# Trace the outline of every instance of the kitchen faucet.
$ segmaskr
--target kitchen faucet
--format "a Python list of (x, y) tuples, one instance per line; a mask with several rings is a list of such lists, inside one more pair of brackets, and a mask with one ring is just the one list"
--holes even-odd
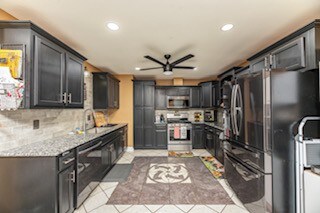
[[(83, 128), (84, 136), (86, 136), (87, 126), (86, 121), (87, 123), (87, 119), (86, 115), (87, 117), (87, 113), (89, 110), (92, 114), (93, 117), (94, 113), (94, 110), (89, 108), (90, 109), (86, 109), (84, 112)], [(95, 133), (97, 133), (97, 129), (95, 127)]]

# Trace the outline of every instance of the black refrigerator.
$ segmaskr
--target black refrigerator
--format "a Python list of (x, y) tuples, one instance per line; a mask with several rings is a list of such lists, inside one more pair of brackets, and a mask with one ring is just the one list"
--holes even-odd
[[(230, 108), (228, 115), (230, 121), (230, 125), (226, 132), (227, 141), (224, 146), (225, 154), (225, 173), (227, 180), (239, 198), (250, 212), (258, 213), (271, 212), (295, 212), (295, 201), (294, 138), (299, 120), (306, 116), (320, 115), (319, 100), (319, 85), (318, 70), (305, 72), (278, 70), (263, 70), (262, 72), (250, 73), (236, 77), (231, 90), (230, 99)], [(319, 136), (319, 127), (314, 124), (310, 124), (306, 129), (308, 137), (315, 137)]]

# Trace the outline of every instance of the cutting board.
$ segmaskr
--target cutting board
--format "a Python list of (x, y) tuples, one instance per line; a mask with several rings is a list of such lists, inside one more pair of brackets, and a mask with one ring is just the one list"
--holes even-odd
[(97, 111), (94, 116), (96, 127), (100, 127), (108, 125), (107, 124), (107, 120), (106, 122), (105, 114), (103, 112), (99, 111)]

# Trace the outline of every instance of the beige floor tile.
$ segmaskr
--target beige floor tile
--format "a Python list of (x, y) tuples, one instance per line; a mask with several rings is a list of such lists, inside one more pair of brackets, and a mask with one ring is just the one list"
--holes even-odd
[(150, 213), (150, 211), (143, 205), (134, 205), (124, 211), (122, 212), (127, 213)]
[(177, 207), (183, 211), (184, 212), (188, 212), (192, 207), (193, 209), (194, 205), (174, 205)]
[(218, 213), (222, 212), (226, 205), (207, 205), (208, 207), (216, 211), (216, 212), (220, 212)]
[(110, 198), (113, 192), (116, 188), (116, 186), (109, 188), (105, 190), (104, 191), (108, 198)]
[(191, 213), (217, 213), (217, 212), (210, 208), (204, 205), (196, 205), (188, 212)]
[(86, 213), (86, 211), (83, 205), (82, 204), (79, 208), (74, 211), (74, 213)]
[(246, 209), (243, 204), (238, 198), (235, 194), (231, 197), (231, 198), (234, 203), (238, 206), (244, 209)]
[(114, 205), (120, 213), (121, 212), (122, 212), (131, 207), (133, 205)]
[(108, 198), (104, 192), (102, 192), (88, 198), (83, 204), (87, 212), (89, 212), (107, 203), (108, 199)]
[(90, 212), (91, 213), (118, 213), (119, 211), (112, 205), (105, 205), (101, 206), (97, 208)]
[(118, 185), (118, 182), (101, 182), (100, 185), (101, 189), (104, 190), (109, 189), (107, 188), (112, 188)]
[(222, 212), (223, 213), (250, 213), (246, 210), (245, 210), (242, 208), (236, 205), (227, 205)]
[(163, 205), (145, 205), (151, 212), (155, 212), (160, 209)]
[(225, 179), (218, 179), (218, 181), (228, 194), (231, 198), (234, 194), (234, 192), (229, 185)]
[(103, 192), (103, 191), (99, 186), (97, 187), (91, 192), (90, 196), (93, 196), (101, 192)]
[(165, 205), (156, 212), (158, 213), (183, 213), (183, 211), (179, 209), (179, 208), (174, 205)]

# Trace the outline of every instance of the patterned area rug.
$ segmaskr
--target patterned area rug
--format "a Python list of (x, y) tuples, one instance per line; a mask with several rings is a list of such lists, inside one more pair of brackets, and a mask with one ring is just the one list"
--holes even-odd
[(183, 158), (194, 157), (194, 154), (191, 152), (182, 152), (168, 151), (168, 157), (178, 157)]
[(224, 178), (224, 166), (215, 158), (211, 156), (207, 156), (209, 157), (200, 157), (201, 160), (211, 173), (216, 179), (220, 179)]

